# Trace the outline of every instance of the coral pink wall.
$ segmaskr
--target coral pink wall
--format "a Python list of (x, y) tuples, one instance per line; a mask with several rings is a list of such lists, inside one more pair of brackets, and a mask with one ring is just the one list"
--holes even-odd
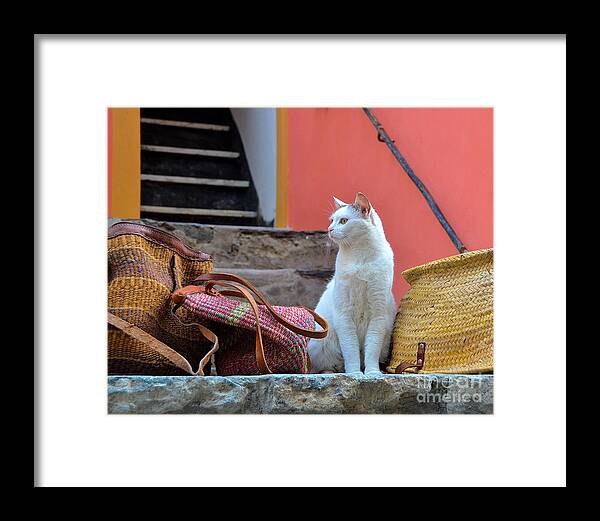
[[(365, 193), (382, 218), (387, 236), (394, 251), (396, 266), (394, 292), (398, 300), (409, 287), (400, 274), (405, 269), (436, 259), (456, 254), (456, 250), (416, 187), (400, 167), (385, 144), (378, 141), (376, 131), (360, 108), (322, 109), (288, 109), (288, 225), (295, 230), (326, 230), (333, 206), (332, 195), (351, 203), (357, 191)], [(493, 110), (489, 108), (371, 108), (415, 172), (428, 188), (460, 238), (470, 250), (493, 247)]]

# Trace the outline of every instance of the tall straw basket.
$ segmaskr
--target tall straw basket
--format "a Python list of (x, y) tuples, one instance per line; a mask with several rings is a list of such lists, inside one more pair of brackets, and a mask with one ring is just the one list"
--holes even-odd
[(493, 371), (493, 249), (487, 249), (468, 251), (422, 181), (417, 177), (390, 137), (370, 109), (364, 108), (365, 113), (377, 131), (378, 140), (385, 143), (426, 201), (430, 208), (460, 254), (441, 259), (404, 271), (402, 275), (412, 285), (400, 304), (392, 334), (393, 343), (391, 360), (387, 368), (390, 373), (401, 373), (405, 371), (429, 373), (481, 373)]
[[(493, 249), (484, 249), (465, 253), (438, 260), (406, 270), (401, 274), (412, 285), (401, 302), (394, 326), (392, 356), (387, 371), (394, 373), (402, 363), (415, 363), (419, 343), (425, 342), (425, 354), (422, 366), (417, 370), (421, 373), (458, 373), (465, 374), (493, 372)], [(408, 368), (406, 372), (415, 372), (417, 368)]]

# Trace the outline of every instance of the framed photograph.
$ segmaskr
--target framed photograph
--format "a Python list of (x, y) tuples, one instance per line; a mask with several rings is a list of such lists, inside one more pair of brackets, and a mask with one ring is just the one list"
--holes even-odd
[(34, 35), (34, 301), (34, 486), (354, 487), (415, 486), (566, 486), (566, 35), (223, 35), (191, 34), (74, 35)]

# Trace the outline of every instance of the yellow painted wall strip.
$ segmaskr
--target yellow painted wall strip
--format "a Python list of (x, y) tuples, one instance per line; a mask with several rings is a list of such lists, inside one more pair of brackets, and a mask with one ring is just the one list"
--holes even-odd
[(276, 112), (277, 124), (277, 172), (276, 187), (277, 191), (276, 196), (276, 212), (275, 227), (284, 228), (288, 226), (288, 183), (287, 132), (288, 128), (287, 113), (287, 109), (283, 108), (277, 108)]
[(110, 148), (109, 159), (110, 163), (109, 170), (110, 179), (109, 184), (109, 213), (110, 217), (119, 218), (136, 219), (140, 218), (141, 194), (141, 163), (140, 108), (109, 108), (109, 130)]

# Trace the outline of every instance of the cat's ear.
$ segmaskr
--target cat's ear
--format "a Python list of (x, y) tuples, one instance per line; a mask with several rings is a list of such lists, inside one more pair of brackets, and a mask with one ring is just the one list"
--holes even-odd
[(354, 204), (359, 210), (361, 214), (365, 217), (369, 216), (371, 211), (371, 205), (367, 197), (363, 193), (357, 192)]
[(344, 206), (347, 206), (347, 203), (344, 202), (334, 196), (333, 198), (335, 206), (336, 206), (336, 210)]

